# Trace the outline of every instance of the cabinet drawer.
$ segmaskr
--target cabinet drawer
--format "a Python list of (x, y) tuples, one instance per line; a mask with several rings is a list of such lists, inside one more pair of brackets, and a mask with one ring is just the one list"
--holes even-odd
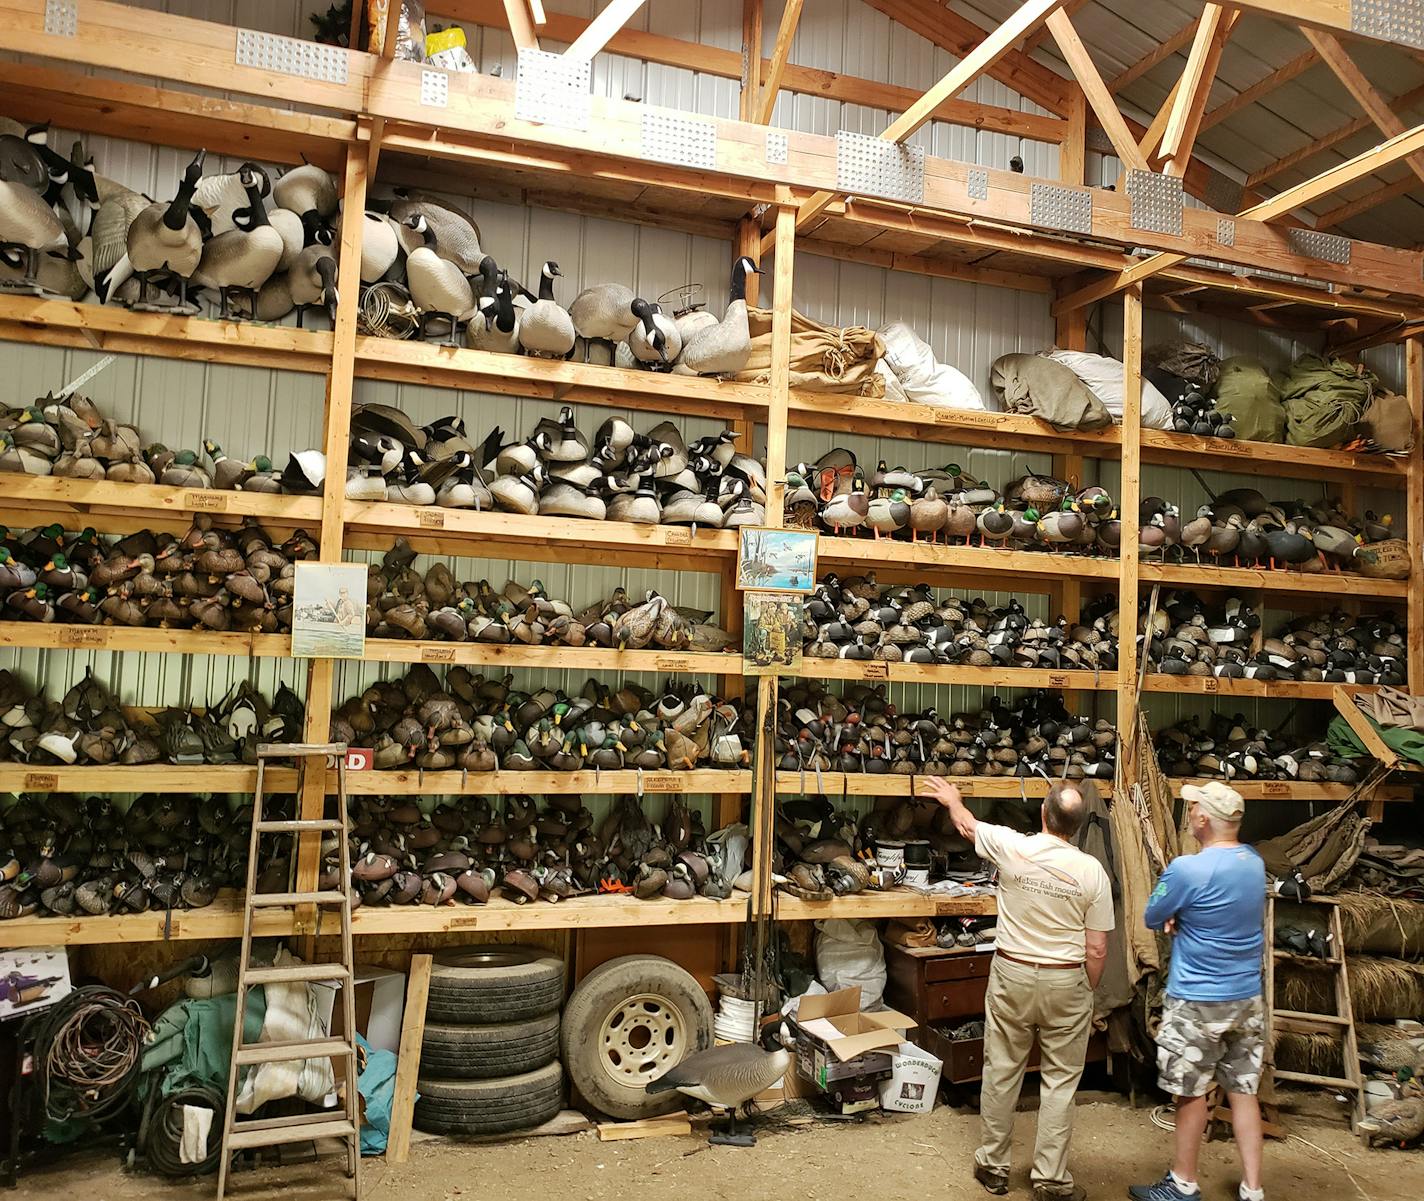
[(925, 980), (931, 984), (947, 981), (988, 978), (993, 957), (992, 952), (981, 953), (948, 955), (928, 960), (924, 963)]
[(976, 978), (935, 983), (926, 985), (926, 1007), (925, 1020), (932, 1022), (978, 1016), (984, 1013), (988, 980), (987, 976)]

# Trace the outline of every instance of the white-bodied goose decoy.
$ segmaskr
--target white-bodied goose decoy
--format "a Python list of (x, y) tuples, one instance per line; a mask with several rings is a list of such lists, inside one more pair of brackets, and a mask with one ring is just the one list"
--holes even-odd
[(425, 335), (432, 320), (448, 323), (448, 335), (453, 342), (457, 331), (469, 321), (474, 312), (474, 294), (469, 281), (460, 266), (441, 254), (436, 232), (425, 214), (417, 213), (407, 219), (406, 225), (422, 238), (422, 244), (409, 251), (406, 265), (408, 286), (413, 300), (421, 312), (421, 333)]
[(139, 279), (139, 304), (146, 304), (149, 286), (158, 277), (173, 281), (177, 288), (180, 308), (187, 305), (187, 283), (201, 260), (203, 249), (202, 234), (191, 212), (192, 199), (201, 177), (206, 151), (200, 150), (185, 171), (173, 198), (169, 203), (151, 203), (137, 215), (129, 226), (126, 236), (127, 268)]
[(528, 354), (540, 357), (565, 358), (573, 351), (576, 338), (576, 331), (570, 314), (554, 300), (553, 279), (561, 274), (557, 262), (547, 261), (542, 267), (538, 301), (525, 310), (519, 324), (518, 336), (521, 348)]
[(238, 174), (247, 192), (248, 207), (234, 214), (235, 226), (225, 233), (213, 237), (205, 244), (200, 262), (190, 282), (199, 287), (217, 289), (220, 297), (220, 318), (229, 317), (230, 296), (233, 291), (247, 293), (252, 300), (255, 312), (256, 293), (275, 271), (284, 250), (284, 241), (267, 219), (262, 190), (266, 177), (260, 171), (244, 167)]
[(729, 375), (743, 370), (749, 357), (751, 345), (745, 289), (747, 275), (760, 273), (755, 263), (747, 255), (737, 259), (733, 267), (729, 303), (723, 319), (715, 325), (708, 326), (688, 338), (679, 361), (679, 369), (686, 373), (702, 375)]

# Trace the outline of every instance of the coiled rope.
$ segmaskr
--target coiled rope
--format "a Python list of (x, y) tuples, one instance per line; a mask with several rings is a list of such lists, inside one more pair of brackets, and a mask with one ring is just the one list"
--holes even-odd
[[(204, 1084), (194, 1084), (157, 1099), (151, 1099), (140, 1133), (140, 1149), (148, 1166), (157, 1173), (172, 1178), (210, 1174), (216, 1171), (221, 1156), (223, 1121), (226, 1103), (225, 1095), (215, 1088)], [(184, 1107), (189, 1105), (211, 1109), (215, 1118), (209, 1132), (205, 1158), (195, 1163), (184, 1163), (181, 1158), (184, 1117)]]
[(138, 1082), (143, 1041), (151, 1028), (136, 1001), (102, 985), (79, 988), (33, 1019), (34, 1059), (45, 1115), (56, 1122), (78, 1117), (97, 1122), (121, 1110), (129, 1101)]

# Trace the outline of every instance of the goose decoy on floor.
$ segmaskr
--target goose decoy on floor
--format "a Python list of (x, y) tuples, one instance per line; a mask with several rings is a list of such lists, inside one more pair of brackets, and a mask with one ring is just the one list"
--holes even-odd
[(412, 299), (421, 312), (420, 327), (422, 337), (429, 336), (431, 321), (439, 322), (444, 328), (448, 340), (454, 342), (459, 331), (468, 323), (474, 312), (474, 293), (468, 278), (456, 263), (442, 254), (434, 227), (425, 213), (418, 212), (408, 218), (406, 224), (422, 241), (408, 252), (406, 266), (407, 282)]
[(190, 208), (201, 176), (206, 152), (201, 149), (186, 169), (171, 202), (150, 204), (135, 216), (126, 233), (126, 255), (111, 273), (106, 286), (111, 289), (131, 273), (140, 281), (137, 307), (147, 307), (149, 287), (156, 283), (176, 286), (179, 309), (187, 309), (187, 286), (202, 257), (203, 237)]
[(231, 300), (234, 293), (245, 294), (250, 302), (249, 311), (255, 312), (257, 292), (274, 272), (285, 248), (282, 237), (267, 219), (262, 186), (266, 181), (266, 175), (245, 166), (238, 174), (248, 200), (247, 206), (236, 214), (233, 228), (208, 240), (204, 247), (200, 262), (191, 280), (193, 285), (217, 290), (220, 297), (220, 319), (228, 319), (231, 314)]
[(588, 362), (593, 344), (602, 344), (611, 362), (616, 344), (626, 341), (644, 319), (634, 306), (643, 303), (630, 288), (618, 283), (606, 283), (584, 289), (578, 294), (568, 310), (576, 335), (585, 342), (584, 360)]
[(562, 274), (556, 262), (546, 261), (542, 268), (537, 302), (525, 310), (520, 320), (518, 334), (520, 346), (525, 353), (538, 357), (567, 358), (575, 347), (576, 331), (569, 313), (554, 298), (553, 279)]
[(686, 373), (704, 375), (725, 375), (737, 373), (745, 368), (751, 347), (745, 291), (746, 275), (760, 273), (754, 261), (745, 255), (737, 259), (733, 267), (729, 302), (722, 321), (699, 329), (685, 341), (678, 368)]
[(692, 1054), (644, 1087), (649, 1095), (675, 1091), (728, 1113), (727, 1130), (714, 1132), (709, 1139), (710, 1144), (746, 1147), (755, 1145), (755, 1137), (747, 1132), (738, 1132), (736, 1124), (738, 1110), (770, 1087), (792, 1067), (793, 1057), (781, 1042), (782, 1020), (777, 1020), (762, 1030), (757, 1043), (729, 1043)]

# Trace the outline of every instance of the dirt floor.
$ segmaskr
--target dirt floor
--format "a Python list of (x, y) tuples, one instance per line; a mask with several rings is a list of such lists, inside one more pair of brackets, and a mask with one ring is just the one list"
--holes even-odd
[[(471, 1145), (439, 1139), (417, 1141), (409, 1163), (398, 1167), (373, 1158), (363, 1163), (363, 1197), (369, 1201), (435, 1201), (511, 1195), (560, 1201), (601, 1201), (632, 1196), (634, 1189), (656, 1189), (656, 1196), (709, 1201), (793, 1201), (857, 1192), (876, 1201), (969, 1201), (987, 1196), (971, 1178), (971, 1161), (979, 1124), (974, 1113), (942, 1106), (932, 1114), (791, 1125), (764, 1116), (759, 1143), (751, 1150), (707, 1146), (704, 1134), (604, 1143), (592, 1132), (493, 1145)], [(1379, 1149), (1366, 1153), (1341, 1123), (1290, 1118), (1291, 1140), (1268, 1142), (1265, 1184), (1272, 1201), (1415, 1201), (1424, 1195), (1424, 1152)], [(1122, 1198), (1128, 1185), (1159, 1178), (1170, 1156), (1171, 1134), (1152, 1125), (1147, 1108), (1134, 1110), (1116, 1096), (1093, 1094), (1079, 1098), (1073, 1162), (1075, 1173), (1092, 1198)], [(11, 1196), (53, 1199), (71, 1197), (95, 1201), (209, 1201), (215, 1191), (213, 1179), (171, 1186), (120, 1171), (112, 1156), (91, 1155), (29, 1174)], [(229, 1195), (238, 1199), (280, 1196), (285, 1201), (331, 1201), (348, 1195), (334, 1157), (321, 1162), (237, 1175)], [(1217, 1141), (1203, 1150), (1201, 1176), (1205, 1201), (1234, 1199), (1237, 1179), (1233, 1146)], [(1035, 1115), (1020, 1115), (1011, 1195), (1028, 1196), (1027, 1170)]]

